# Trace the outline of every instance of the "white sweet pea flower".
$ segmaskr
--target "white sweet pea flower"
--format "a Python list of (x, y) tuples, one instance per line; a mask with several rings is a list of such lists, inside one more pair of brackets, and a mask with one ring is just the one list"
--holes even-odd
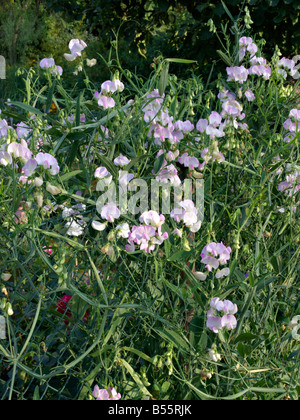
[(84, 41), (77, 39), (72, 39), (69, 43), (70, 54), (65, 53), (64, 56), (67, 61), (74, 61), (77, 57), (81, 56), (81, 52), (87, 47), (87, 45)]
[(84, 233), (84, 228), (74, 220), (72, 221), (67, 223), (66, 226), (67, 228), (68, 226), (67, 235), (72, 236), (78, 237)]
[(88, 67), (92, 67), (96, 65), (97, 64), (97, 60), (93, 58), (94, 59), (87, 59), (86, 62)]
[(117, 238), (121, 238), (120, 237), (124, 238), (128, 238), (129, 236), (130, 231), (129, 224), (127, 223), (122, 223), (116, 227), (116, 234)]

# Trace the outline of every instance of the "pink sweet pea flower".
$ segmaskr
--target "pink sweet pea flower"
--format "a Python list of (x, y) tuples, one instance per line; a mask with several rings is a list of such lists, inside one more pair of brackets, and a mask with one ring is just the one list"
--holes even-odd
[(55, 62), (53, 58), (45, 58), (40, 61), (40, 67), (43, 69), (50, 69), (55, 67)]
[(106, 203), (108, 204), (104, 205), (101, 211), (101, 216), (104, 220), (105, 219), (110, 222), (114, 222), (114, 220), (119, 218), (121, 214), (116, 204), (112, 203)]
[(115, 388), (110, 388), (109, 386), (108, 390), (104, 389), (100, 389), (98, 385), (95, 385), (92, 395), (97, 399), (95, 400), (120, 400), (121, 398), (121, 394), (116, 392)]
[(20, 158), (22, 161), (26, 162), (31, 158), (32, 154), (32, 153), (28, 148), (26, 142), (23, 140), (22, 139), (20, 143), (14, 142), (9, 144), (7, 148), (7, 151), (8, 153), (16, 158)]
[(25, 176), (28, 177), (32, 175), (37, 167), (37, 161), (34, 159), (29, 159), (23, 167), (23, 171)]
[(115, 106), (115, 102), (113, 98), (112, 97), (108, 97), (103, 95), (99, 95), (101, 96), (98, 96), (98, 105), (103, 107), (105, 109), (113, 108)]

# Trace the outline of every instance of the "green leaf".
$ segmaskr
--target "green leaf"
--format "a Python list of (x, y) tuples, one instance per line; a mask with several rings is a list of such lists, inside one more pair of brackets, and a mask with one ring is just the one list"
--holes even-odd
[(54, 91), (56, 86), (56, 82), (54, 81), (51, 87), (50, 87), (46, 102), (46, 106), (45, 110), (46, 114), (48, 114), (50, 110), (52, 103)]
[(15, 101), (11, 101), (10, 104), (12, 105), (20, 108), (27, 112), (41, 116), (44, 114), (39, 110), (27, 104), (21, 102)]
[(251, 341), (255, 339), (257, 339), (261, 338), (257, 335), (250, 333), (243, 333), (236, 337), (237, 338), (233, 341), (236, 343), (242, 342), (246, 342)]
[(161, 73), (160, 79), (159, 82), (159, 94), (162, 96), (166, 88), (168, 81), (169, 68), (169, 64), (167, 61), (167, 63), (163, 69)]
[(124, 347), (123, 350), (131, 352), (137, 355), (148, 362), (152, 364), (153, 362), (152, 358), (148, 356), (144, 353), (136, 349), (129, 347)]
[(37, 386), (36, 386), (34, 391), (33, 398), (34, 401), (39, 401), (40, 399), (39, 387)]
[(75, 122), (76, 126), (80, 126), (80, 111), (81, 103), (80, 105), (81, 101), (81, 95), (82, 94), (78, 95), (76, 107), (76, 113)]
[(185, 261), (188, 257), (194, 253), (194, 251), (189, 251), (181, 250), (176, 252), (170, 257), (169, 257), (168, 261), (175, 262), (180, 262)]
[(68, 173), (66, 173), (60, 177), (60, 179), (63, 183), (64, 182), (74, 177), (75, 177), (79, 174), (83, 172), (82, 170), (76, 170)]
[(167, 62), (180, 63), (184, 64), (188, 64), (197, 63), (197, 61), (195, 60), (184, 59), (176, 58), (168, 58), (164, 60)]
[(176, 332), (168, 329), (165, 329), (157, 328), (153, 330), (155, 330), (159, 336), (170, 342), (172, 342), (177, 348), (190, 353), (192, 348), (190, 344), (187, 340), (188, 339), (184, 338)]
[(118, 171), (116, 167), (112, 161), (107, 157), (103, 155), (99, 154), (97, 154), (97, 156), (101, 161), (104, 166), (115, 178), (118, 176)]
[(218, 53), (221, 58), (225, 63), (226, 64), (230, 67), (234, 66), (233, 65), (233, 64), (230, 58), (224, 53), (220, 50), (215, 51)]
[(137, 374), (129, 363), (123, 359), (119, 359), (120, 363), (124, 366), (127, 371), (131, 376), (134, 381), (138, 386), (143, 394), (151, 397), (151, 394), (144, 385), (138, 374)]
[(158, 174), (162, 166), (165, 159), (165, 154), (161, 154), (158, 158), (158, 159), (155, 160), (154, 165), (154, 173), (155, 175)]

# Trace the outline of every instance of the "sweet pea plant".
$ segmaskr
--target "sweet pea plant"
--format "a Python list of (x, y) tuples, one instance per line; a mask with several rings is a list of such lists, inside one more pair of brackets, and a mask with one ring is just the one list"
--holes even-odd
[[(299, 312), (299, 199), (300, 179), (299, 154), (300, 112), (295, 89), (286, 80), (297, 72), (292, 61), (275, 53), (269, 64), (263, 56), (263, 42), (239, 35), (237, 46), (227, 42), (227, 52), (221, 53), (227, 65), (216, 81), (204, 81), (195, 75), (184, 81), (168, 72), (173, 61), (189, 65), (187, 60), (158, 58), (153, 65), (153, 72), (146, 81), (124, 70), (119, 62), (117, 46), (113, 43), (116, 59), (107, 64), (112, 70), (111, 81), (91, 81), (85, 69), (97, 64), (97, 60), (85, 55), (86, 42), (73, 38), (65, 55), (66, 66), (74, 66), (74, 90), (64, 89), (64, 68), (55, 65), (53, 58), (45, 58), (27, 74), (24, 102), (8, 101), (1, 112), (0, 129), (0, 254), (0, 311), (5, 323), (0, 342), (0, 399), (72, 399), (108, 400), (131, 399), (297, 399), (299, 366), (299, 344), (292, 334), (290, 322)], [(195, 197), (200, 184), (203, 198), (201, 209)], [(170, 211), (165, 213), (159, 203), (164, 203), (171, 197)], [(155, 182), (160, 188), (152, 200), (149, 193)], [(188, 191), (179, 190), (185, 180), (190, 181)]]

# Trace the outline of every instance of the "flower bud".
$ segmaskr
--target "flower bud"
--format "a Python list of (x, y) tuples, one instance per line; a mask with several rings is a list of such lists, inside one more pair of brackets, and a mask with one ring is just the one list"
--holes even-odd
[(39, 193), (35, 193), (34, 196), (36, 201), (39, 208), (43, 207), (43, 194)]
[(197, 280), (201, 280), (202, 281), (206, 280), (207, 276), (205, 273), (199, 272), (195, 272), (194, 275)]
[(1, 280), (5, 282), (9, 280), (12, 276), (10, 273), (6, 272), (1, 275)]
[(57, 195), (61, 193), (61, 189), (57, 188), (59, 187), (54, 186), (49, 183), (47, 183), (46, 190), (53, 195)]
[(43, 179), (38, 177), (34, 179), (33, 182), (36, 187), (40, 187), (43, 183)]

